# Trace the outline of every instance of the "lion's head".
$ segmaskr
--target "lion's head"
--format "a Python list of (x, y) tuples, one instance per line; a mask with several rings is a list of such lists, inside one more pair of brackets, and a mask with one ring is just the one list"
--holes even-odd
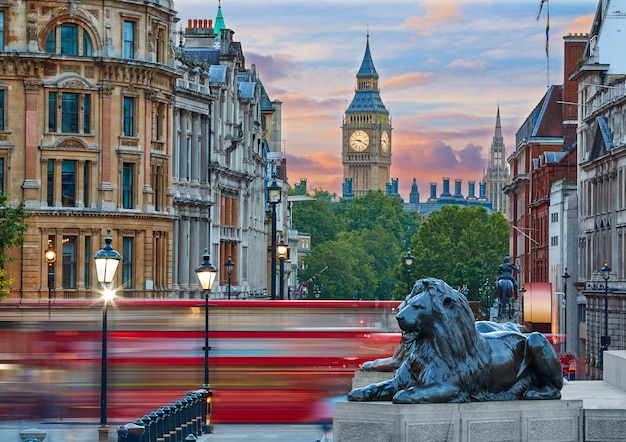
[(484, 345), (475, 327), (475, 321), (473, 313), (465, 296), (452, 288), (443, 281), (435, 278), (430, 278), (417, 281), (411, 293), (403, 303), (396, 317), (406, 340), (415, 343), (426, 341), (427, 349), (453, 365), (457, 362), (466, 360), (468, 356), (473, 358), (485, 352), (478, 351), (477, 347)]

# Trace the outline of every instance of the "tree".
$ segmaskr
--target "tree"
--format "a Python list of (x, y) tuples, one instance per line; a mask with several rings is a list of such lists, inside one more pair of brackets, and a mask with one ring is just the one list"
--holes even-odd
[(0, 193), (0, 301), (8, 295), (9, 291), (6, 287), (12, 283), (13, 278), (6, 278), (4, 270), (5, 264), (16, 259), (8, 254), (8, 250), (17, 247), (19, 247), (23, 244), (28, 227), (24, 220), (31, 215), (26, 211), (23, 200), (17, 207), (12, 207), (9, 203), (8, 198), (8, 194)]
[(293, 203), (292, 210), (292, 225), (301, 232), (309, 233), (316, 245), (336, 238), (338, 232), (343, 230), (343, 219), (335, 214), (337, 203), (333, 202), (332, 196), (329, 193), (322, 190), (317, 190), (311, 201), (297, 201)]
[(403, 255), (410, 244), (410, 239), (418, 229), (421, 218), (416, 212), (405, 212), (400, 198), (386, 195), (380, 191), (371, 191), (350, 201), (343, 199), (335, 202), (327, 192), (319, 191), (315, 194), (316, 201), (304, 201), (294, 203), (292, 213), (292, 225), (300, 231), (311, 234), (312, 251), (305, 261), (307, 269), (299, 273), (299, 281), (305, 281), (323, 268), (329, 267), (315, 282), (324, 285), (323, 296), (338, 299), (351, 299), (357, 291), (368, 299), (391, 299), (396, 285), (394, 270), (398, 256)]
[(508, 223), (500, 212), (488, 214), (486, 208), (479, 206), (460, 207), (455, 205), (448, 205), (431, 214), (421, 225), (412, 242), (412, 253), (415, 257), (412, 272), (416, 279), (427, 277), (441, 278), (454, 288), (467, 284), (470, 292), (470, 299), (478, 301), (479, 291), (488, 277), (491, 282), (495, 280), (499, 266), (504, 256), (508, 255), (509, 241), (509, 232)]

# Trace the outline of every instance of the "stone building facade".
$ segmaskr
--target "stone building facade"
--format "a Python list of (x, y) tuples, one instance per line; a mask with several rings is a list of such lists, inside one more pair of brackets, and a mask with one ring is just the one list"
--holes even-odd
[[(624, 0), (601, 1), (599, 3), (582, 62), (570, 78), (578, 82), (578, 193), (579, 218), (578, 241), (578, 273), (574, 279), (586, 302), (586, 332), (582, 337), (585, 344), (585, 355), (592, 374), (598, 374), (602, 366), (602, 349), (620, 350), (625, 348), (626, 310), (626, 195), (626, 64), (623, 55), (623, 46), (626, 41), (620, 26), (622, 13), (626, 5)], [(601, 270), (605, 262), (611, 270), (606, 281)], [(607, 333), (611, 340), (609, 345), (602, 345), (602, 339)]]
[(225, 297), (229, 276), (224, 265), (230, 257), (235, 263), (230, 279), (232, 294), (246, 296), (262, 293), (269, 281), (269, 211), (266, 188), (275, 172), (284, 190), (283, 202), (277, 206), (279, 237), (293, 242), (293, 262), (297, 262), (297, 236), (290, 231), (287, 199), (286, 166), (281, 150), (281, 102), (270, 100), (253, 66), (246, 67), (241, 44), (233, 40), (233, 31), (224, 27), (222, 18), (217, 36), (210, 20), (194, 20), (183, 33), (175, 31), (176, 15), (172, 1), (28, 1), (0, 3), (0, 17), (4, 32), (0, 34), (0, 118), (0, 191), (8, 194), (11, 205), (24, 202), (30, 214), (24, 247), (12, 251), (16, 259), (5, 267), (13, 281), (11, 298), (41, 300), (48, 296), (48, 268), (43, 256), (49, 241), (59, 257), (50, 270), (55, 280), (52, 295), (57, 298), (94, 298), (98, 296), (93, 255), (103, 247), (107, 229), (111, 228), (112, 246), (124, 257), (116, 276), (117, 295), (132, 298), (193, 297), (200, 291), (194, 271), (201, 263), (206, 248), (219, 275), (211, 296)]
[(240, 43), (233, 40), (233, 31), (224, 27), (218, 37), (210, 19), (191, 19), (182, 36), (184, 43), (177, 50), (183, 76), (177, 81), (176, 102), (174, 118), (175, 138), (173, 144), (173, 188), (176, 217), (174, 228), (174, 256), (173, 283), (183, 296), (185, 292), (194, 293), (199, 287), (193, 270), (201, 263), (204, 250), (208, 250), (212, 262), (218, 269), (218, 278), (211, 295), (222, 298), (228, 291), (228, 273), (223, 265), (230, 259), (234, 264), (230, 277), (230, 294), (236, 297), (259, 293), (267, 286), (267, 271), (254, 257), (267, 256), (267, 228), (265, 190), (267, 183), (264, 177), (270, 176), (275, 170), (268, 166), (276, 155), (268, 154), (275, 149), (280, 153), (280, 138), (281, 102), (269, 100), (254, 67), (247, 68)]
[(24, 247), (15, 251), (17, 259), (6, 269), (14, 279), (11, 297), (36, 298), (47, 290), (47, 270), (43, 254), (50, 240), (59, 257), (54, 265), (56, 295), (60, 297), (90, 296), (96, 285), (92, 255), (103, 246), (107, 227), (112, 229), (113, 245), (124, 257), (116, 282), (121, 294), (166, 289), (171, 286), (171, 265), (173, 200), (170, 192), (169, 143), (172, 133), (173, 86), (178, 75), (174, 67), (174, 54), (170, 40), (175, 16), (172, 2), (164, 0), (158, 2), (86, 1), (37, 1), (5, 2), (0, 7), (3, 24), (0, 88), (3, 119), (0, 134), (0, 162), (3, 190), (14, 204), (23, 200), (31, 213)]

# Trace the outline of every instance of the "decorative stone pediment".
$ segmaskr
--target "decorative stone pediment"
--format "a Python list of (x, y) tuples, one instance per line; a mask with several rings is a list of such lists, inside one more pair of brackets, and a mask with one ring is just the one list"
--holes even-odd
[(87, 147), (82, 140), (75, 138), (66, 138), (59, 141), (55, 147), (58, 149), (71, 150), (86, 149)]
[(57, 83), (58, 88), (84, 89), (90, 89), (94, 87), (85, 80), (79, 77), (72, 77), (68, 78), (62, 80)]

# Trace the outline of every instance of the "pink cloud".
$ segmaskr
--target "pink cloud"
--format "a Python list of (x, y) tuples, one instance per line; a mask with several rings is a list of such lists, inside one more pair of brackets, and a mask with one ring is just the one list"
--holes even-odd
[(414, 86), (425, 85), (433, 82), (433, 77), (434, 77), (432, 72), (423, 73), (419, 72), (411, 72), (395, 76), (383, 81), (383, 88), (388, 89), (401, 88), (409, 86)]
[(417, 7), (423, 11), (423, 14), (416, 16), (411, 16), (405, 21), (405, 25), (410, 28), (415, 28), (415, 31), (421, 35), (427, 35), (432, 33), (438, 29), (441, 24), (452, 23), (461, 21), (461, 14), (456, 6), (448, 2), (443, 2), (436, 0), (427, 0)]

